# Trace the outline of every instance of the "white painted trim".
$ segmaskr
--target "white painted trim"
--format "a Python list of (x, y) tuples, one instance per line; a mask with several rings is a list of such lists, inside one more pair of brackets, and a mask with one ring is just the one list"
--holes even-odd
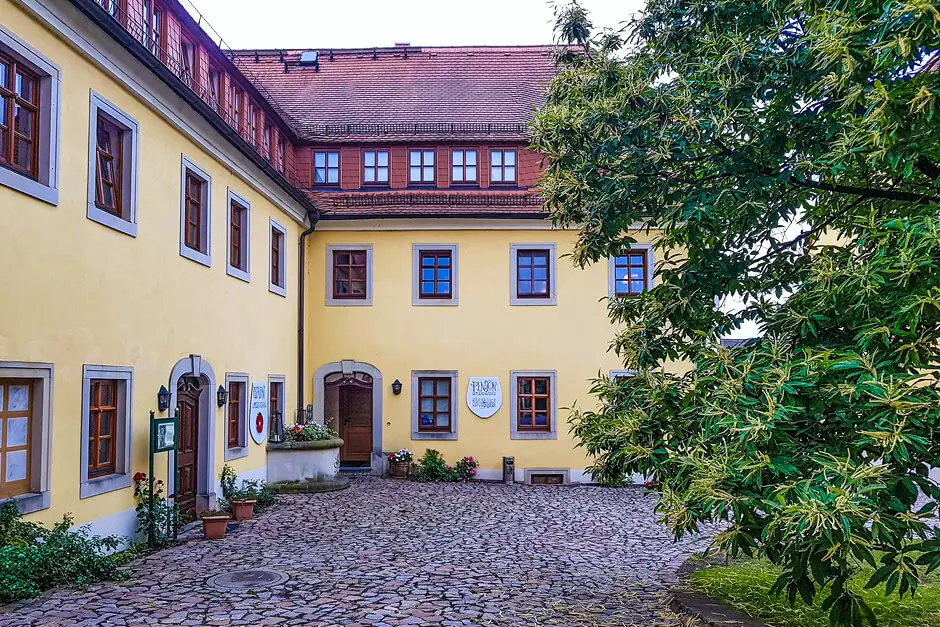
[[(97, 365), (83, 365), (81, 418), (80, 463), (80, 500), (102, 494), (130, 487), (132, 480), (133, 402), (134, 367)], [(89, 478), (88, 473), (88, 454), (89, 426), (90, 384), (93, 379), (114, 380), (122, 383), (118, 387), (116, 431), (114, 435), (118, 441), (116, 447), (115, 472), (111, 475)]]
[[(227, 219), (226, 224), (226, 247), (225, 254), (227, 274), (246, 282), (250, 282), (250, 267), (251, 219), (252, 211), (250, 202), (229, 187), (227, 191), (226, 210)], [(245, 209), (245, 218), (242, 224), (242, 231), (241, 235), (245, 269), (241, 269), (231, 265), (231, 243), (232, 205), (234, 201)]]
[(32, 419), (34, 426), (38, 423), (39, 431), (39, 446), (31, 450), (32, 482), (32, 492), (9, 499), (15, 502), (21, 513), (25, 514), (49, 508), (51, 503), (51, 474), (53, 423), (53, 398), (54, 366), (50, 363), (0, 361), (0, 378), (34, 379), (31, 393), (35, 394)]
[[(287, 288), (288, 282), (287, 269), (287, 253), (288, 243), (287, 229), (273, 218), (270, 218), (269, 227), (269, 261), (268, 265), (269, 291), (283, 297), (287, 297)], [(282, 236), (283, 244), (279, 252), (280, 260), (279, 265), (282, 271), (283, 286), (276, 285), (272, 279), (271, 273), (273, 258), (273, 241), (274, 231), (278, 231)]]
[[(557, 306), (557, 283), (558, 279), (557, 264), (557, 248), (554, 242), (545, 243), (510, 243), (510, 306)], [(517, 281), (518, 251), (536, 251), (549, 250), (549, 298), (520, 298), (517, 293)]]
[[(558, 434), (557, 372), (554, 370), (511, 370), (510, 375), (510, 439), (515, 440), (557, 440)], [(519, 431), (517, 427), (518, 413), (518, 388), (517, 377), (548, 377), (550, 381), (549, 417), (550, 431), (540, 432)]]
[[(655, 256), (654, 245), (651, 243), (635, 243), (630, 246), (630, 251), (636, 251), (641, 252), (647, 256), (647, 265), (646, 290), (652, 290), (654, 285), (655, 265)], [(608, 257), (608, 297), (612, 299), (616, 298), (615, 257)]]
[[(136, 121), (92, 89), (90, 95), (88, 182), (87, 217), (98, 223), (135, 238), (138, 232), (137, 213), (139, 150), (139, 125)], [(99, 208), (96, 203), (97, 169), (97, 122), (99, 111), (123, 131), (123, 144), (121, 148), (121, 208), (124, 215), (120, 217)]]
[[(412, 306), (457, 306), (459, 302), (458, 273), (458, 244), (413, 244), (412, 251)], [(421, 277), (420, 258), (421, 252), (427, 250), (446, 250), (451, 252), (451, 298), (446, 299), (430, 298), (421, 298), (420, 289)]]
[[(211, 243), (212, 227), (211, 221), (212, 217), (211, 203), (212, 199), (212, 177), (203, 169), (197, 165), (184, 154), (181, 159), (180, 212), (180, 255), (186, 258), (211, 268), (212, 260), (212, 247)], [(185, 245), (186, 214), (185, 200), (187, 171), (203, 181), (203, 196), (201, 209), (203, 213), (201, 222), (202, 236), (205, 243), (205, 250), (196, 250)]]
[[(373, 248), (371, 244), (328, 244), (326, 248), (326, 290), (325, 297), (327, 306), (371, 306), (373, 302)], [(366, 299), (333, 299), (333, 283), (334, 251), (357, 251), (365, 249), (366, 255)]]
[(0, 168), (0, 184), (52, 205), (58, 205), (59, 199), (58, 179), (59, 151), (61, 128), (60, 112), (61, 108), (61, 72), (58, 67), (29, 45), (0, 24), (0, 49), (8, 51), (40, 76), (40, 110), (38, 148), (39, 152), (38, 181), (8, 168)]
[(234, 148), (229, 141), (196, 112), (187, 106), (179, 106), (179, 96), (157, 76), (145, 67), (104, 31), (78, 11), (69, 0), (16, 0), (26, 9), (32, 12), (48, 28), (74, 47), (92, 63), (136, 95), (162, 118), (285, 213), (300, 224), (307, 224), (307, 210), (286, 192), (271, 181), (267, 174)]
[(313, 382), (313, 401), (314, 421), (324, 425), (325, 389), (325, 377), (334, 373), (343, 373), (352, 374), (358, 372), (370, 375), (373, 380), (372, 406), (373, 434), (371, 462), (371, 468), (372, 474), (383, 474), (385, 467), (385, 457), (383, 451), (383, 401), (385, 391), (381, 372), (371, 364), (349, 360), (326, 363), (315, 371)]
[[(460, 404), (458, 382), (458, 370), (413, 370), (411, 374), (411, 439), (416, 441), (431, 440), (458, 440), (458, 408)], [(450, 378), (451, 398), (450, 432), (424, 432), (419, 430), (419, 418), (420, 414), (418, 380), (423, 377)]]
[[(247, 456), (249, 451), (247, 442), (248, 426), (248, 408), (250, 393), (250, 377), (247, 373), (233, 372), (226, 372), (225, 377), (225, 387), (227, 394), (227, 400), (224, 410), (224, 438), (223, 442), (224, 452), (224, 461), (229, 461)], [(232, 448), (228, 447), (229, 437), (229, 424), (228, 415), (230, 398), (231, 382), (242, 383), (242, 392), (239, 403), (240, 414), (238, 419), (241, 425), (239, 435), (239, 446)]]
[(523, 231), (535, 230), (539, 231), (550, 230), (575, 233), (577, 228), (562, 229), (554, 227), (549, 219), (503, 219), (481, 218), (388, 218), (386, 219), (338, 220), (332, 219), (321, 219), (317, 224), (317, 231), (458, 231), (462, 230)]

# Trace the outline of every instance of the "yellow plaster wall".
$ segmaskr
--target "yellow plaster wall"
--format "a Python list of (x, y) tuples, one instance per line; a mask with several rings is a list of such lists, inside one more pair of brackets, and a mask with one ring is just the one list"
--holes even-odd
[[(148, 412), (156, 407), (156, 391), (167, 382), (174, 364), (191, 353), (201, 354), (212, 366), (220, 385), (227, 371), (249, 373), (252, 381), (266, 381), (269, 374), (286, 374), (285, 405), (291, 411), (296, 393), (297, 246), (301, 226), (200, 149), (138, 99), (9, 0), (0, 0), (3, 25), (61, 69), (60, 205), (52, 206), (0, 186), (0, 268), (4, 268), (0, 301), (0, 361), (47, 362), (54, 363), (51, 507), (29, 517), (49, 522), (71, 511), (79, 524), (135, 507), (131, 488), (79, 500), (82, 364), (134, 367), (132, 470), (147, 471)], [(138, 211), (139, 236), (133, 238), (86, 219), (89, 127), (89, 90), (93, 88), (140, 124)], [(211, 269), (179, 256), (181, 154), (185, 154), (212, 175)], [(251, 202), (251, 283), (226, 275), (226, 189), (230, 187)], [(287, 299), (268, 292), (268, 237), (270, 216), (287, 228)], [(232, 463), (239, 473), (264, 467), (264, 449), (249, 440), (250, 455)], [(223, 463), (224, 411), (216, 408), (216, 479)], [(166, 476), (162, 465), (157, 476)]]
[[(438, 449), (452, 462), (467, 454), (480, 459), (482, 469), (500, 469), (503, 455), (514, 455), (517, 469), (529, 467), (584, 469), (585, 457), (568, 432), (566, 406), (593, 407), (595, 401), (588, 393), (592, 377), (623, 367), (613, 353), (606, 351), (615, 331), (607, 317), (608, 266), (606, 261), (583, 270), (573, 267), (567, 255), (575, 238), (574, 232), (543, 230), (438, 230), (432, 231), (317, 231), (309, 238), (308, 258), (307, 396), (313, 395), (312, 375), (321, 365), (346, 359), (369, 363), (379, 369), (383, 378), (383, 451), (408, 447), (418, 455), (428, 448)], [(458, 439), (454, 441), (412, 441), (411, 436), (411, 374), (413, 370), (458, 370)], [(510, 370), (557, 370), (558, 440), (510, 440)], [(528, 242), (555, 242), (557, 251), (557, 306), (510, 306), (510, 244)], [(325, 306), (327, 244), (373, 244), (374, 285), (373, 307)], [(416, 243), (458, 244), (459, 306), (412, 306), (412, 245)], [(499, 376), (504, 401), (498, 413), (485, 420), (473, 415), (466, 403), (467, 384), (470, 376)], [(390, 385), (396, 378), (404, 384), (402, 394), (393, 396)], [(638, 241), (649, 241), (645, 234), (637, 233)]]

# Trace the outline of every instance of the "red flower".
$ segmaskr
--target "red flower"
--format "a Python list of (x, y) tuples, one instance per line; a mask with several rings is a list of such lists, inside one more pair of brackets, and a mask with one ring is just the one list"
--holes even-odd
[(145, 480), (147, 477), (146, 473), (140, 472), (136, 472), (133, 478), (134, 481), (141, 481)]

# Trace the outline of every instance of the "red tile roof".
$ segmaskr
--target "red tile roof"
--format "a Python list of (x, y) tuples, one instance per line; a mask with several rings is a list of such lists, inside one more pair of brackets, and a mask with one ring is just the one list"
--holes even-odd
[(528, 190), (518, 190), (493, 192), (440, 190), (397, 190), (377, 192), (320, 192), (307, 190), (307, 195), (321, 211), (322, 219), (398, 218), (403, 217), (543, 218), (547, 217), (540, 197), (536, 192)]
[(355, 141), (413, 139), (417, 136), (428, 141), (459, 137), (488, 139), (494, 141), (524, 138), (534, 109), (544, 103), (545, 89), (556, 72), (552, 46), (486, 47), (397, 47), (393, 48), (330, 50), (319, 50), (318, 68), (299, 65), (302, 50), (233, 50), (234, 61), (247, 77), (260, 84), (299, 125), (300, 136), (310, 141)]

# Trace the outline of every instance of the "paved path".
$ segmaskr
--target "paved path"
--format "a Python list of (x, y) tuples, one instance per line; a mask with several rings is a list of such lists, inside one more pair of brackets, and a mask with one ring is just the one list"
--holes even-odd
[[(328, 494), (287, 496), (255, 522), (245, 523), (221, 541), (192, 540), (131, 564), (132, 579), (78, 591), (62, 590), (0, 610), (0, 625), (296, 625), (315, 626), (414, 625), (549, 626), (680, 625), (664, 608), (665, 584), (686, 555), (704, 545), (702, 539), (674, 544), (669, 533), (654, 523), (652, 512), (654, 498), (633, 487), (623, 489), (505, 486), (498, 484), (431, 484), (365, 478), (353, 480), (350, 490)], [(288, 582), (260, 591), (221, 591), (204, 585), (207, 578), (218, 572), (252, 568), (274, 569), (290, 575)]]

